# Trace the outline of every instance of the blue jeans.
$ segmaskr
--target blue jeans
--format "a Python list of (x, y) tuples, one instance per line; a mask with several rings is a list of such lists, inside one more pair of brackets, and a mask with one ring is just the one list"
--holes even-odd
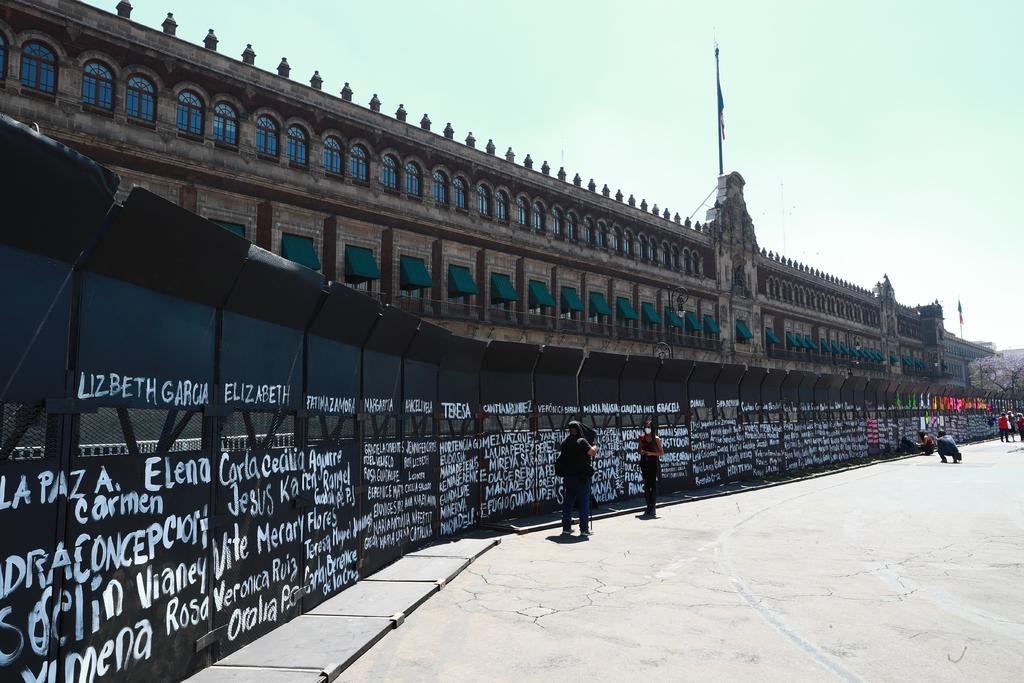
[(563, 498), (563, 517), (562, 522), (563, 530), (571, 530), (573, 505), (578, 501), (580, 512), (580, 528), (583, 533), (589, 530), (590, 514), (591, 477), (586, 475), (568, 475), (563, 478), (564, 489)]

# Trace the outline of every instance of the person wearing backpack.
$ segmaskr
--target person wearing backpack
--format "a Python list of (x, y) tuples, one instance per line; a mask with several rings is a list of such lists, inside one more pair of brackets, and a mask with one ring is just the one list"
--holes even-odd
[(563, 478), (563, 502), (562, 535), (572, 535), (572, 512), (574, 504), (578, 503), (580, 512), (580, 528), (581, 536), (591, 536), (590, 514), (591, 477), (594, 471), (591, 459), (596, 455), (597, 449), (583, 435), (585, 430), (582, 424), (577, 421), (571, 421), (568, 425), (569, 434), (560, 444), (560, 453), (555, 462), (555, 473)]
[(645, 517), (656, 517), (657, 488), (660, 478), (660, 459), (664, 454), (663, 443), (657, 433), (657, 425), (653, 419), (647, 419), (644, 424), (644, 432), (639, 438), (638, 449), (640, 456), (640, 465), (646, 502)]

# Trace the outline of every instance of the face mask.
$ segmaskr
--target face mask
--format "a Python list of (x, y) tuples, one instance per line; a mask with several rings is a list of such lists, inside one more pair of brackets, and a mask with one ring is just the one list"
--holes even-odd
[(652, 428), (648, 427), (649, 428), (645, 428), (645, 433), (649, 435), (653, 432)]

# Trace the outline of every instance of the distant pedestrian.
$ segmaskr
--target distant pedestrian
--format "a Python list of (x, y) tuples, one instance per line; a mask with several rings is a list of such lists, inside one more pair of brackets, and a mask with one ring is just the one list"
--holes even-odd
[(919, 437), (918, 448), (920, 452), (926, 455), (930, 455), (934, 453), (935, 449), (935, 443), (931, 436), (922, 430), (923, 431), (919, 431)]
[(962, 459), (962, 455), (958, 449), (956, 444), (952, 436), (947, 435), (945, 431), (939, 429), (938, 433), (937, 448), (941, 461), (944, 463), (948, 462), (946, 459), (947, 455), (952, 458), (953, 463), (959, 463)]
[(1024, 440), (1024, 414), (1018, 413), (1016, 417), (1017, 432), (1023, 442)]
[(563, 506), (562, 533), (569, 536), (572, 532), (572, 511), (575, 503), (579, 503), (580, 517), (580, 530), (582, 537), (591, 535), (590, 522), (590, 509), (591, 479), (593, 472), (592, 458), (596, 455), (597, 449), (583, 437), (585, 427), (576, 421), (571, 421), (568, 425), (569, 434), (560, 444), (560, 453), (555, 463), (556, 475), (563, 477)]
[(1006, 412), (1000, 414), (997, 420), (998, 427), (1000, 434), (1000, 438), (1001, 442), (1007, 442), (1011, 440), (1010, 433), (1010, 424), (1008, 416)]
[(643, 479), (643, 483), (646, 502), (646, 517), (656, 517), (657, 489), (661, 474), (660, 467), (660, 459), (664, 454), (663, 443), (657, 433), (657, 423), (652, 419), (647, 419), (644, 424), (644, 433), (640, 436), (638, 447), (640, 458), (640, 467)]

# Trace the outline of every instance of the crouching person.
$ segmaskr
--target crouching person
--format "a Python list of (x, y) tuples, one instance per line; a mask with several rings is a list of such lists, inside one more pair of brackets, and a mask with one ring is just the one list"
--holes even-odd
[(572, 534), (572, 513), (574, 505), (578, 503), (580, 514), (580, 530), (583, 537), (591, 534), (590, 517), (591, 477), (594, 471), (591, 460), (598, 450), (584, 438), (582, 425), (575, 420), (568, 424), (569, 435), (561, 442), (559, 458), (556, 462), (556, 473), (564, 479), (562, 531), (563, 535)]
[(947, 462), (946, 457), (951, 457), (954, 463), (958, 463), (962, 461), (962, 456), (954, 440), (951, 436), (947, 435), (945, 431), (940, 430), (938, 433), (937, 450), (942, 462)]

